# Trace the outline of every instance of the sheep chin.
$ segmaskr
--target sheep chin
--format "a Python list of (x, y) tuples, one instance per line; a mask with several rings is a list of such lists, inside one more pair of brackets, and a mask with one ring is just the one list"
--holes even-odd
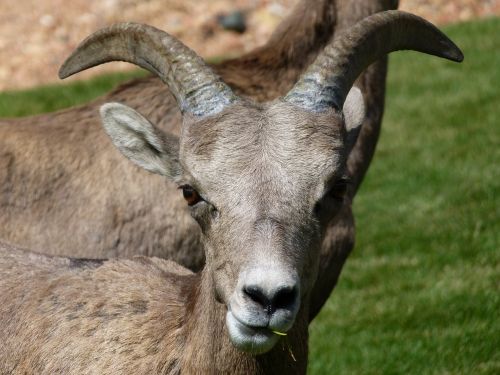
[(226, 323), (228, 328), (230, 340), (236, 348), (244, 352), (254, 355), (264, 354), (272, 349), (279, 340), (280, 336), (273, 333), (270, 329), (266, 328), (252, 327), (244, 324), (237, 320), (229, 310), (226, 315)]

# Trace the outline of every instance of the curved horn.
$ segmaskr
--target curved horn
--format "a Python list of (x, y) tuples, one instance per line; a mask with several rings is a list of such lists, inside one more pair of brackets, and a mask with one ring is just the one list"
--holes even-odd
[(433, 25), (420, 17), (401, 11), (385, 11), (370, 16), (357, 23), (329, 45), (308, 69), (285, 97), (284, 100), (311, 111), (321, 112), (333, 107), (341, 110), (348, 93), (354, 82), (362, 71), (372, 63), (384, 55), (397, 50), (414, 50), (459, 62), (463, 61), (463, 55), (459, 48), (445, 35)]
[(230, 88), (214, 73), (198, 55), (175, 38), (168, 34), (151, 26), (134, 23), (120, 23), (95, 32), (84, 40), (62, 65), (58, 75), (62, 79), (86, 69), (111, 61), (125, 61), (139, 66), (157, 75), (170, 89), (183, 113), (188, 112), (197, 116), (208, 116), (218, 113), (227, 105), (234, 102), (237, 98)]

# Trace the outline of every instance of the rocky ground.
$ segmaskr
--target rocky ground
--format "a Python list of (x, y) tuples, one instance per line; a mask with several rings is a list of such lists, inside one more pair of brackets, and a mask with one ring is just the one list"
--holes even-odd
[[(148, 23), (174, 34), (199, 53), (205, 57), (235, 54), (251, 49), (265, 41), (275, 27), (291, 8), (297, 0), (74, 0), (0, 0), (0, 90), (24, 88), (57, 81), (57, 70), (64, 59), (85, 36), (98, 29), (115, 22), (128, 21)], [(500, 0), (401, 0), (401, 9), (416, 13), (436, 23), (441, 24), (500, 14)], [(224, 30), (217, 22), (217, 15), (230, 13), (240, 9), (245, 15), (247, 30), (241, 34)], [(113, 64), (78, 75), (79, 78), (105, 71), (130, 68), (128, 64)]]

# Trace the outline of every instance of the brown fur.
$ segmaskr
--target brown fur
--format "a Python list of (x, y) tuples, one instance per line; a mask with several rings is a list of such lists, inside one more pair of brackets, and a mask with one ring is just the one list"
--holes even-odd
[[(0, 236), (11, 242), (61, 255), (92, 258), (103, 258), (138, 254), (170, 258), (193, 269), (199, 269), (203, 262), (198, 225), (190, 217), (185, 204), (175, 186), (132, 165), (114, 150), (101, 128), (97, 109), (104, 101), (118, 101), (135, 108), (163, 130), (178, 133), (180, 124), (180, 114), (170, 94), (157, 78), (150, 77), (125, 84), (110, 94), (87, 105), (56, 113), (0, 123)], [(316, 56), (337, 31), (376, 11), (393, 8), (396, 1), (318, 0), (313, 3), (302, 1), (295, 12), (281, 25), (266, 46), (238, 59), (229, 61), (214, 68), (239, 94), (249, 96), (261, 101), (272, 99), (287, 92), (303, 70)], [(352, 197), (371, 160), (377, 139), (383, 110), (386, 59), (367, 69), (359, 82), (365, 97), (368, 115), (356, 145), (349, 158), (348, 165), (354, 184), (351, 193)], [(329, 227), (321, 254), (319, 277), (311, 306), (311, 319), (317, 313), (335, 285), (343, 263), (353, 246), (354, 232), (350, 203), (346, 203), (337, 225)]]
[[(0, 293), (4, 300), (0, 307), (0, 373), (81, 374), (99, 373), (170, 374), (272, 374), (277, 373), (304, 374), (307, 368), (309, 308), (310, 297), (317, 275), (321, 239), (330, 220), (343, 210), (341, 200), (330, 198), (330, 183), (344, 176), (348, 152), (348, 134), (354, 127), (347, 126), (341, 113), (333, 109), (323, 113), (312, 113), (280, 100), (262, 104), (242, 99), (214, 117), (201, 119), (186, 115), (180, 140), (178, 175), (172, 177), (177, 183), (198, 186), (205, 200), (191, 207), (191, 213), (202, 229), (207, 262), (204, 269), (196, 275), (173, 262), (155, 258), (138, 257), (133, 259), (99, 260), (59, 258), (41, 255), (0, 244)], [(267, 274), (279, 275), (273, 282), (279, 287), (287, 282), (287, 275), (297, 275), (293, 303), (280, 304), (262, 314), (262, 302), (251, 299), (243, 284), (250, 273), (259, 268)], [(106, 130), (112, 137), (114, 129), (123, 132), (130, 124), (125, 115), (134, 111), (121, 105), (108, 107), (102, 113)], [(261, 342), (248, 340), (252, 346), (242, 346), (245, 329), (265, 331), (273, 344), (264, 348)], [(147, 121), (132, 116), (133, 133), (119, 133), (127, 145), (133, 144)], [(155, 141), (162, 171), (173, 167), (162, 145)], [(287, 334), (280, 344), (272, 331), (281, 318)], [(242, 327), (236, 334), (231, 332), (229, 320), (238, 314)], [(148, 150), (147, 146), (136, 147), (136, 155)], [(117, 128), (111, 127), (114, 118), (122, 120)], [(152, 140), (157, 134), (154, 128), (148, 136)], [(119, 116), (113, 118), (113, 111), (121, 111)]]
[(307, 366), (307, 310), (303, 309), (299, 314), (296, 324), (285, 339), (269, 352), (257, 357), (236, 350), (229, 340), (225, 326), (225, 306), (217, 302), (213, 294), (213, 281), (207, 269), (198, 276), (174, 263), (163, 259), (139, 257), (128, 260), (113, 260), (75, 264), (71, 259), (44, 256), (20, 250), (0, 243), (0, 293), (3, 301), (0, 308), (0, 374), (156, 374), (273, 374), (281, 372), (288, 374), (304, 374)]
[[(243, 100), (230, 106), (215, 117), (203, 119), (185, 116), (178, 162), (183, 165), (175, 179), (180, 184), (199, 185), (205, 200), (192, 207), (191, 214), (202, 228), (207, 261), (204, 269), (197, 275), (170, 261), (143, 257), (105, 261), (48, 257), (0, 244), (0, 290), (3, 300), (0, 310), (0, 373), (81, 374), (92, 373), (177, 374), (272, 374), (281, 372), (303, 374), (307, 370), (309, 306), (309, 297), (316, 279), (321, 241), (328, 223), (342, 208), (341, 201), (330, 199), (330, 182), (343, 176), (348, 152), (346, 127), (342, 114), (334, 110), (319, 114), (303, 111), (291, 104), (278, 100), (263, 104)], [(247, 298), (237, 302), (235, 296), (246, 296), (240, 282), (249, 272), (264, 265), (266, 271), (282, 276), (297, 272), (297, 310), (289, 316), (293, 324), (284, 329), (288, 335), (258, 355), (248, 346), (244, 351), (236, 349), (235, 336), (228, 332), (227, 315), (234, 316), (237, 307), (248, 313), (239, 317), (249, 328), (265, 330), (275, 340), (270, 320), (264, 325), (258, 325), (262, 306)], [(157, 150), (165, 168), (171, 168), (162, 146)], [(288, 304), (265, 313), (272, 316), (291, 308)], [(105, 127), (111, 124), (112, 112), (103, 111)], [(137, 131), (123, 137), (127, 141), (139, 136)], [(209, 217), (213, 209), (220, 213), (217, 217)], [(144, 125), (135, 118), (136, 130)]]

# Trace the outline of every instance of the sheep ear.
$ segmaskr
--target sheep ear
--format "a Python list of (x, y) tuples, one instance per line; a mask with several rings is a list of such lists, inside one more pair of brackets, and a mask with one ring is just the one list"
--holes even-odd
[(365, 105), (364, 101), (363, 96), (360, 89), (354, 86), (353, 86), (349, 92), (347, 97), (344, 103), (343, 110), (344, 117), (347, 134), (347, 146), (350, 151), (356, 142), (362, 124), (365, 118)]
[(172, 179), (180, 174), (180, 164), (178, 159), (179, 149), (179, 141), (176, 136), (169, 134), (164, 134), (157, 129), (144, 117), (130, 107), (117, 103), (106, 103), (100, 109), (100, 113), (104, 129), (120, 152), (138, 166), (151, 172), (165, 176)]

